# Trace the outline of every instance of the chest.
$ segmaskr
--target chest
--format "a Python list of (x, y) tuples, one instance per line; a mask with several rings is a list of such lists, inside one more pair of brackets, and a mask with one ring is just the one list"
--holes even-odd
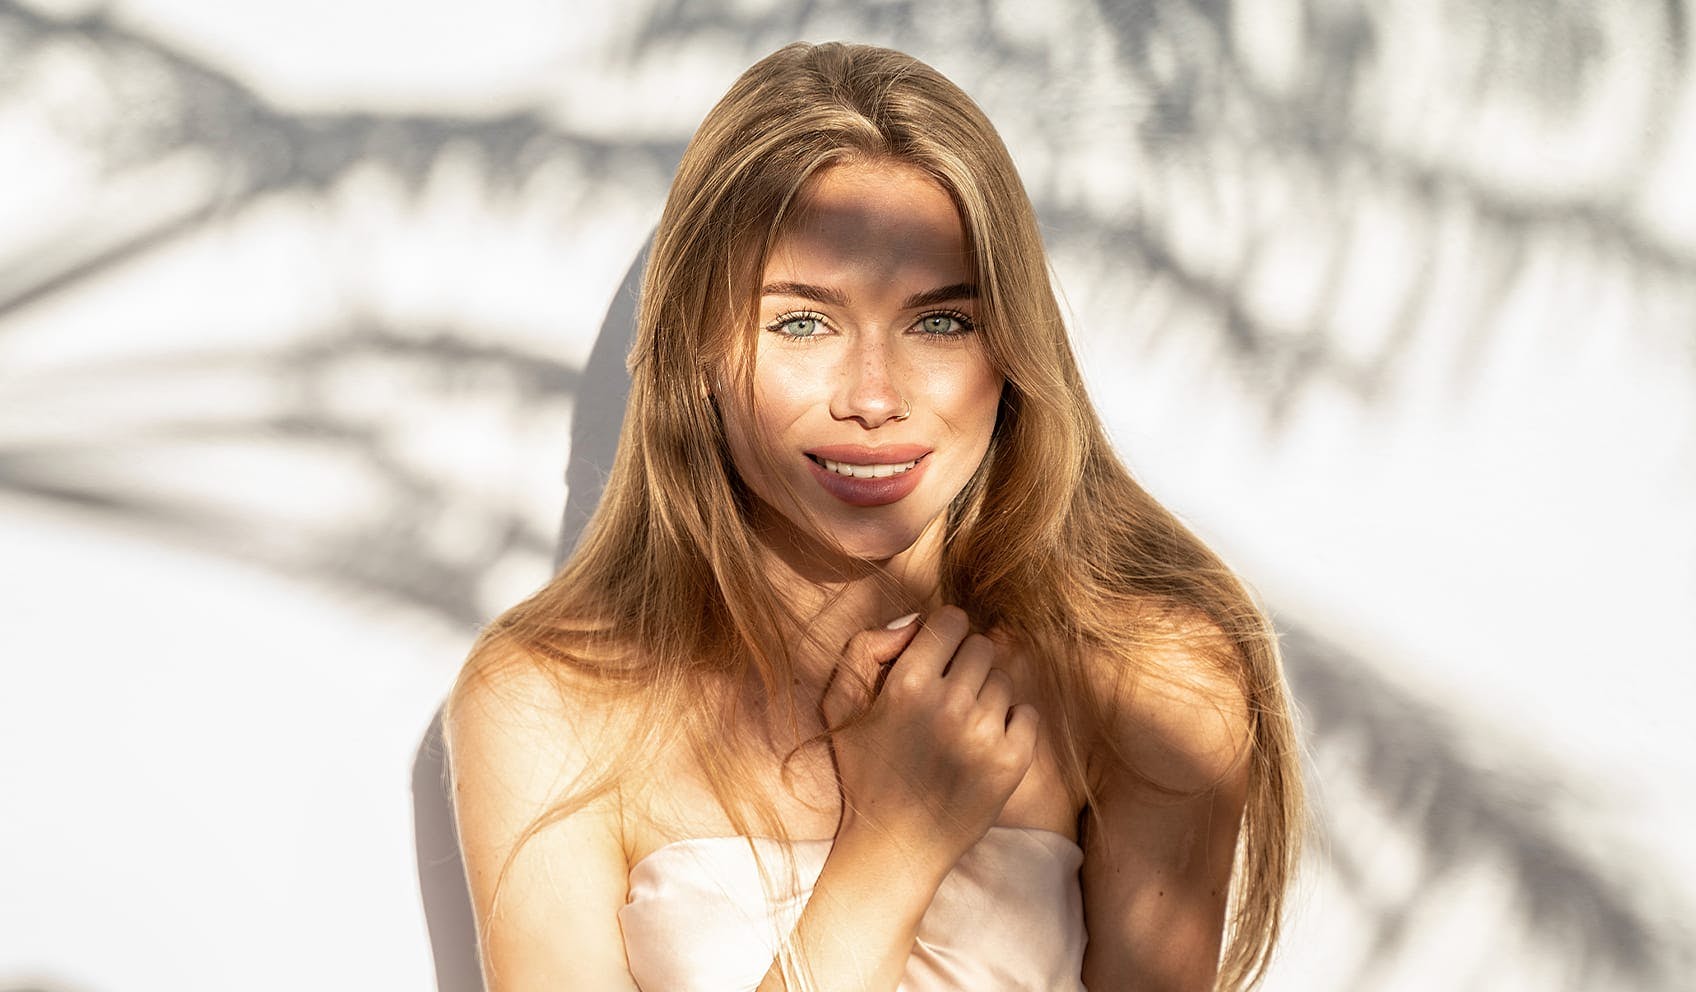
[[(784, 748), (767, 748), (742, 757), (733, 768), (711, 768), (681, 740), (658, 754), (624, 790), (624, 824), (628, 863), (633, 865), (662, 848), (681, 841), (741, 835), (770, 836), (776, 831), (757, 820), (738, 826), (714, 790), (715, 778), (726, 793), (751, 798), (750, 808), (764, 807), (790, 838), (800, 840), (833, 838), (841, 812), (841, 796), (828, 747), (819, 742), (789, 754)], [(996, 827), (1031, 828), (1051, 832), (1076, 842), (1083, 799), (1068, 784), (1059, 757), (1058, 742), (1045, 730), (1030, 768), (996, 819)]]
[[(777, 842), (722, 838), (690, 840), (663, 848), (631, 869), (629, 900), (618, 912), (629, 970), (642, 988), (708, 992), (754, 988), (766, 973), (779, 942), (793, 932), (829, 853), (830, 841), (801, 841), (790, 847), (795, 875), (793, 888), (784, 881), (789, 864)], [(1068, 840), (1046, 831), (992, 829), (963, 856), (939, 888), (921, 920), (898, 989), (902, 992), (1008, 988), (1082, 992), (1082, 962), (1087, 939), (1079, 874), (1082, 852)], [(776, 881), (776, 895), (767, 886), (761, 863)]]

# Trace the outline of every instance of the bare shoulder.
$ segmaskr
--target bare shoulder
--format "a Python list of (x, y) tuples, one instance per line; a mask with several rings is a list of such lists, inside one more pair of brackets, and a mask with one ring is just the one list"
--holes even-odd
[(1134, 763), (1137, 772), (1163, 787), (1185, 793), (1209, 789), (1240, 772), (1252, 742), (1253, 723), (1238, 653), (1218, 626), (1202, 616), (1169, 617), (1145, 624), (1131, 641), (1126, 658), (1103, 658), (1094, 666), (1096, 690), (1106, 724), (1101, 730), (1101, 746), (1113, 746)]
[[(444, 706), (444, 733), (451, 751), (466, 751), (468, 757), (504, 759), (517, 756), (526, 764), (581, 760), (600, 750), (604, 744), (615, 741), (634, 719), (627, 704), (588, 681), (544, 660), (510, 640), (492, 639), (481, 644), (465, 662)], [(522, 748), (522, 754), (511, 753), (514, 746)]]
[(455, 817), (480, 938), (486, 986), (492, 991), (546, 986), (631, 988), (616, 916), (626, 897), (628, 865), (615, 781), (606, 776), (629, 738), (629, 709), (580, 680), (565, 678), (516, 644), (495, 640), (483, 643), (467, 662), (444, 707), (443, 728), (448, 750)]
[(628, 741), (634, 717), (628, 704), (508, 641), (485, 641), (465, 663), (443, 709), (443, 728), (457, 795), (468, 789), (498, 786), (513, 796), (524, 796), (533, 804), (544, 805), (615, 757), (620, 743)]
[(1092, 764), (1096, 803), (1090, 808), (1081, 878), (1090, 940), (1082, 975), (1090, 988), (1213, 988), (1224, 927), (1230, 878), (1248, 782), (1253, 724), (1236, 651), (1217, 627), (1204, 619), (1177, 618), (1140, 625), (1128, 634), (1121, 657), (1101, 657), (1093, 668), (1103, 719)]

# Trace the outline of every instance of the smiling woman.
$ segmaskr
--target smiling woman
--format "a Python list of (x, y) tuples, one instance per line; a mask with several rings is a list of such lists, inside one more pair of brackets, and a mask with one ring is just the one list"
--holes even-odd
[(1248, 987), (1261, 975), (1273, 945), (1302, 817), (1288, 704), (1269, 623), (1230, 570), (1130, 478), (1110, 448), (1083, 388), (1051, 288), (1034, 214), (999, 137), (966, 95), (922, 63), (884, 48), (790, 45), (748, 70), (708, 116), (683, 156), (644, 277), (625, 429), (603, 500), (578, 550), (546, 587), (490, 624), (474, 648), (445, 710), (458, 820), (489, 989), (1027, 989)]

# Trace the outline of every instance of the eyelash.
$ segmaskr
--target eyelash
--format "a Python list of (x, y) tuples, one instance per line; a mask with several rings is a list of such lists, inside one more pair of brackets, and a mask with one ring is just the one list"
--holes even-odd
[(775, 333), (789, 341), (802, 342), (807, 342), (819, 336), (816, 332), (810, 335), (792, 335), (783, 333), (782, 328), (789, 323), (801, 320), (811, 320), (822, 325), (824, 321), (823, 315), (813, 311), (792, 311), (778, 315), (771, 323), (765, 325), (765, 330)]
[(960, 337), (974, 332), (976, 328), (974, 321), (966, 314), (956, 310), (938, 310), (920, 314), (917, 323), (922, 325), (924, 321), (937, 317), (946, 317), (954, 319), (960, 326), (960, 330), (943, 333), (922, 332), (927, 336), (934, 337)]
[[(811, 320), (822, 325), (826, 323), (824, 316), (814, 311), (801, 310), (782, 313), (765, 326), (765, 330), (777, 334), (786, 340), (796, 342), (809, 342), (819, 337), (817, 333), (806, 335), (793, 335), (784, 333), (782, 329), (787, 324), (801, 320)], [(955, 320), (961, 327), (956, 331), (935, 333), (924, 331), (919, 332), (922, 336), (942, 339), (962, 337), (975, 331), (977, 326), (969, 316), (957, 310), (935, 310), (920, 314), (914, 324), (919, 327), (926, 320), (939, 317), (945, 317)]]

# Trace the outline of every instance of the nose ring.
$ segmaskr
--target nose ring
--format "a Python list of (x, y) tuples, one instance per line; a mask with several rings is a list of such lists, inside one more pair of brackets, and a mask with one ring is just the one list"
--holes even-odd
[(893, 420), (899, 421), (907, 419), (911, 413), (910, 403), (903, 398), (904, 408), (903, 412), (890, 418)]

